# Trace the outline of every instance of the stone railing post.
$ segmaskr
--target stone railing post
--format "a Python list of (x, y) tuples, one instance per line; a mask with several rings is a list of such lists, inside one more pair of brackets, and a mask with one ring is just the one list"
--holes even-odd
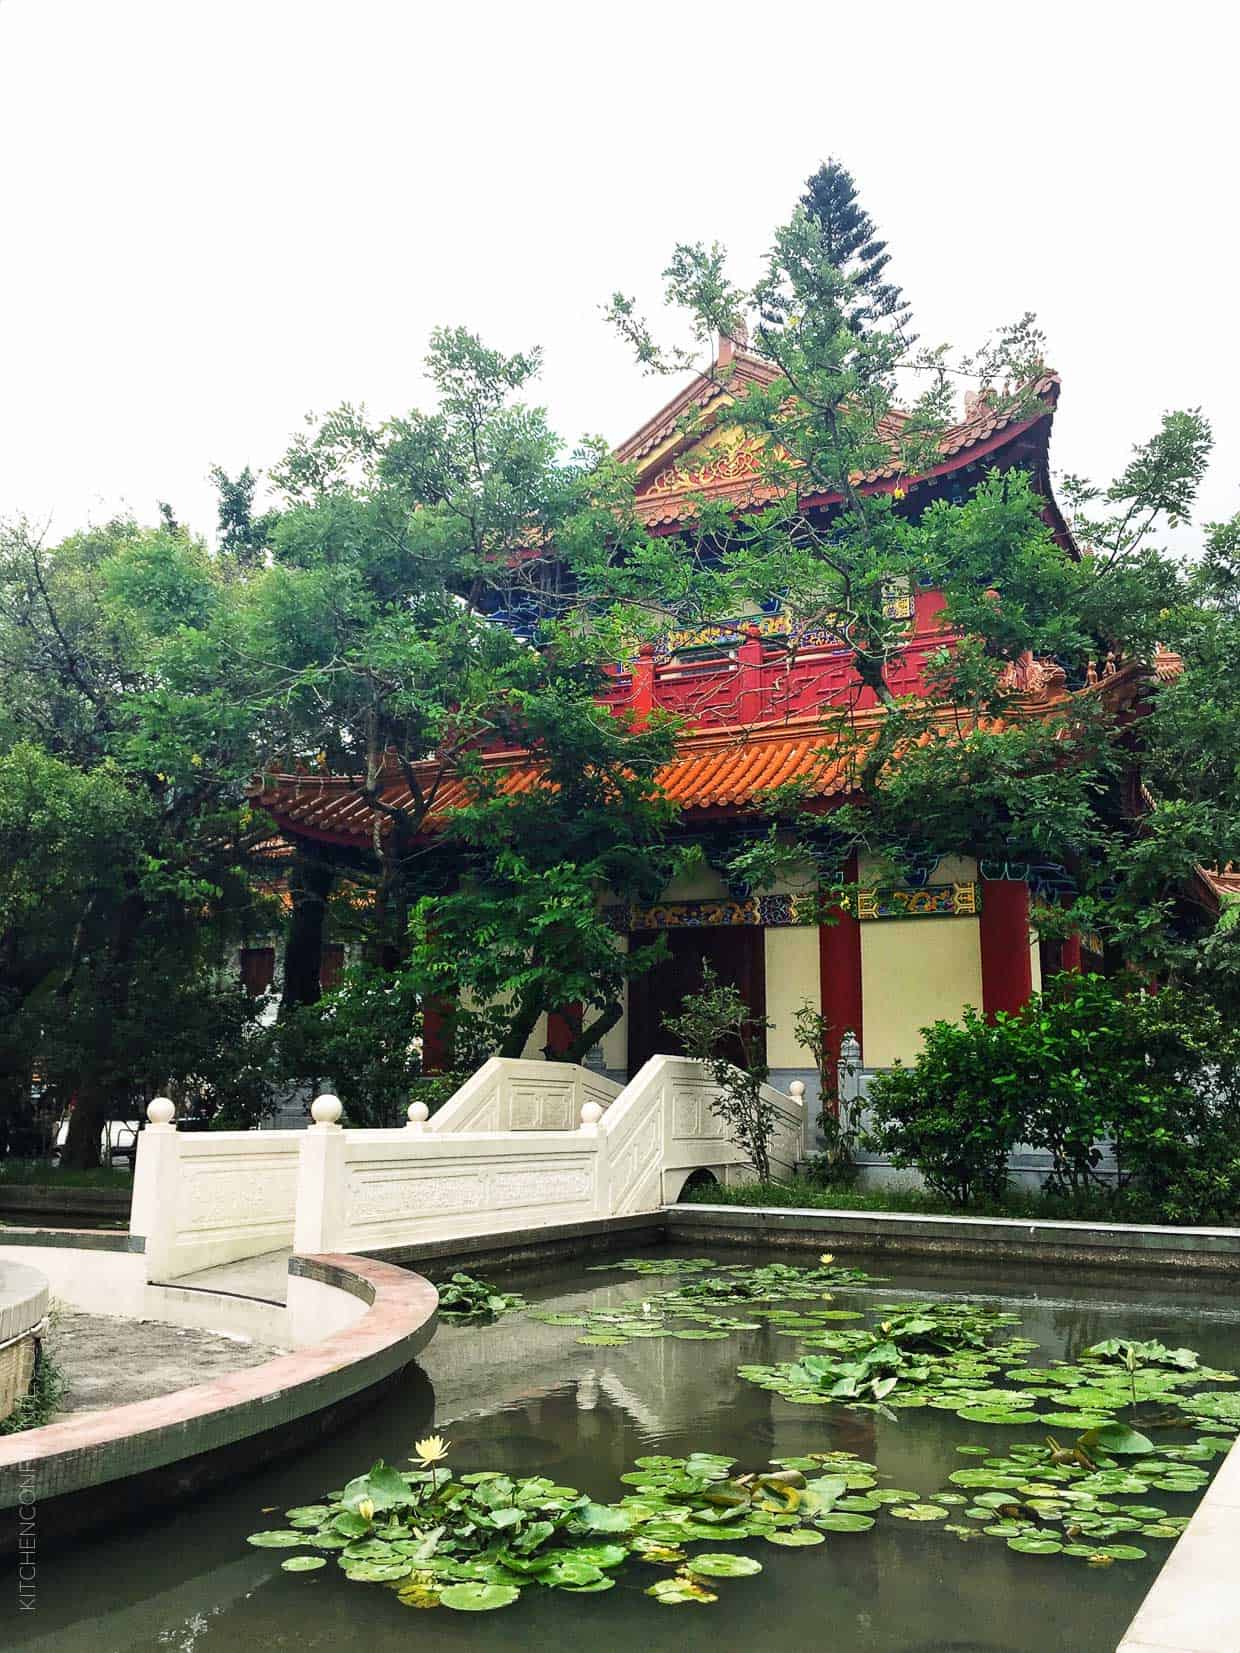
[(130, 1221), (131, 1239), (141, 1239), (147, 1280), (156, 1280), (166, 1277), (171, 1267), (175, 1245), (180, 1196), (180, 1144), (174, 1120), (175, 1106), (167, 1097), (155, 1097), (147, 1107), (147, 1124), (138, 1138)]
[(854, 1033), (849, 1030), (842, 1041), (837, 1069), (838, 1077), (838, 1095), (841, 1105), (854, 1102), (858, 1099), (861, 1093), (861, 1049)]
[(347, 1214), (345, 1210), (346, 1174), (346, 1138), (339, 1122), (343, 1109), (338, 1097), (326, 1094), (317, 1097), (310, 1108), (314, 1124), (304, 1133), (300, 1147), (294, 1229), (294, 1251), (301, 1253), (332, 1252), (343, 1248)]
[(803, 1081), (794, 1080), (789, 1083), (788, 1092), (794, 1106), (798, 1111), (800, 1118), (799, 1124), (791, 1133), (795, 1145), (791, 1156), (795, 1160), (809, 1152), (812, 1146), (804, 1100), (806, 1087)]
[(593, 1184), (594, 1190), (594, 1214), (598, 1217), (611, 1216), (610, 1157), (608, 1140), (602, 1124), (606, 1110), (597, 1102), (589, 1099), (580, 1105), (578, 1135), (591, 1141), (596, 1153)]

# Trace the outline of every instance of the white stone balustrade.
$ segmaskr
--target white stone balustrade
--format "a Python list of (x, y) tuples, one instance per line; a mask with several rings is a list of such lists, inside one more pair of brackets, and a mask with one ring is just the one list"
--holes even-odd
[(130, 1237), (141, 1240), (148, 1281), (165, 1281), (202, 1269), (278, 1250), (292, 1243), (299, 1159), (306, 1132), (246, 1131), (183, 1132), (175, 1127), (173, 1103), (158, 1097), (148, 1106), (148, 1125), (140, 1135), (130, 1219)]
[[(676, 1200), (691, 1173), (708, 1169), (722, 1182), (746, 1180), (752, 1173), (710, 1105), (715, 1089), (701, 1065), (682, 1058), (656, 1056), (622, 1089), (589, 1070), (574, 1065), (491, 1059), (431, 1118), (422, 1102), (410, 1105), (407, 1125), (394, 1129), (343, 1128), (341, 1099), (329, 1094), (314, 1099), (308, 1131), (178, 1133), (170, 1110), (153, 1103), (138, 1153), (131, 1233), (143, 1241), (150, 1279), (166, 1279), (288, 1246), (302, 1252), (361, 1251), (650, 1211)], [(778, 1117), (771, 1159), (777, 1176), (791, 1174), (801, 1138), (803, 1104), (767, 1086)]]

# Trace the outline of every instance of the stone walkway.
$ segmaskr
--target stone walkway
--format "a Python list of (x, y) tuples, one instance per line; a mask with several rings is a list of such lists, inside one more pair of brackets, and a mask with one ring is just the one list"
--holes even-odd
[(177, 1327), (161, 1322), (86, 1313), (69, 1309), (55, 1309), (46, 1345), (69, 1383), (57, 1416), (95, 1411), (161, 1396), (240, 1370), (260, 1365), (284, 1351), (237, 1336)]
[(291, 1254), (291, 1247), (234, 1263), (219, 1265), (159, 1283), (229, 1293), (284, 1305), (287, 1300), (288, 1262)]

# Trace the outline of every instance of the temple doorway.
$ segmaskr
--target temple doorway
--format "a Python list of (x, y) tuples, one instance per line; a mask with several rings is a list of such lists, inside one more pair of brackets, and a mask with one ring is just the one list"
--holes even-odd
[[(709, 964), (718, 980), (736, 986), (754, 1017), (765, 1017), (766, 1001), (764, 930), (757, 926), (706, 927), (667, 930), (668, 956), (629, 984), (628, 1010), (628, 1072), (631, 1077), (652, 1054), (682, 1054), (682, 1044), (665, 1028), (666, 1018), (678, 1015), (685, 997), (702, 989), (704, 964)], [(633, 946), (649, 939), (646, 935), (633, 936)], [(759, 1040), (759, 1051), (765, 1048), (765, 1031)]]

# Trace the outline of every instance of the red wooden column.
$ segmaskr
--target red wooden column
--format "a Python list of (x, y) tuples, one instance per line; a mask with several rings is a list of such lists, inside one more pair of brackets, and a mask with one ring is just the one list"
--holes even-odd
[(988, 1017), (1002, 1010), (1014, 1014), (1028, 1001), (1032, 992), (1029, 891), (1027, 882), (983, 879), (980, 921), (980, 934), (983, 1010)]
[(737, 717), (742, 724), (756, 722), (761, 718), (763, 709), (761, 704), (763, 649), (761, 633), (757, 625), (751, 624), (744, 627), (743, 640), (737, 650), (739, 701)]
[[(822, 924), (819, 928), (820, 972), (820, 1004), (822, 1014), (829, 1024), (828, 1041), (829, 1060), (833, 1064), (838, 1062), (841, 1044), (846, 1033), (853, 1032), (859, 1043), (863, 1043), (861, 926), (854, 913), (837, 907), (835, 922)], [(846, 864), (844, 877), (847, 882), (856, 882), (857, 865), (855, 856)]]
[(638, 729), (644, 727), (656, 703), (655, 675), (656, 671), (654, 644), (644, 643), (639, 647), (638, 656), (633, 665), (632, 680), (632, 696), (633, 726)]
[(580, 1035), (583, 1024), (583, 1005), (577, 1001), (561, 1009), (550, 1011), (548, 1015), (546, 1049), (553, 1058), (564, 1056)]
[(450, 1070), (452, 1055), (452, 1028), (453, 1000), (446, 998), (425, 1000), (422, 1011), (422, 1072), (427, 1075), (443, 1073)]
[(1082, 969), (1082, 949), (1081, 932), (1075, 929), (1063, 937), (1060, 946), (1060, 970), (1065, 971), (1074, 971), (1079, 973)]

